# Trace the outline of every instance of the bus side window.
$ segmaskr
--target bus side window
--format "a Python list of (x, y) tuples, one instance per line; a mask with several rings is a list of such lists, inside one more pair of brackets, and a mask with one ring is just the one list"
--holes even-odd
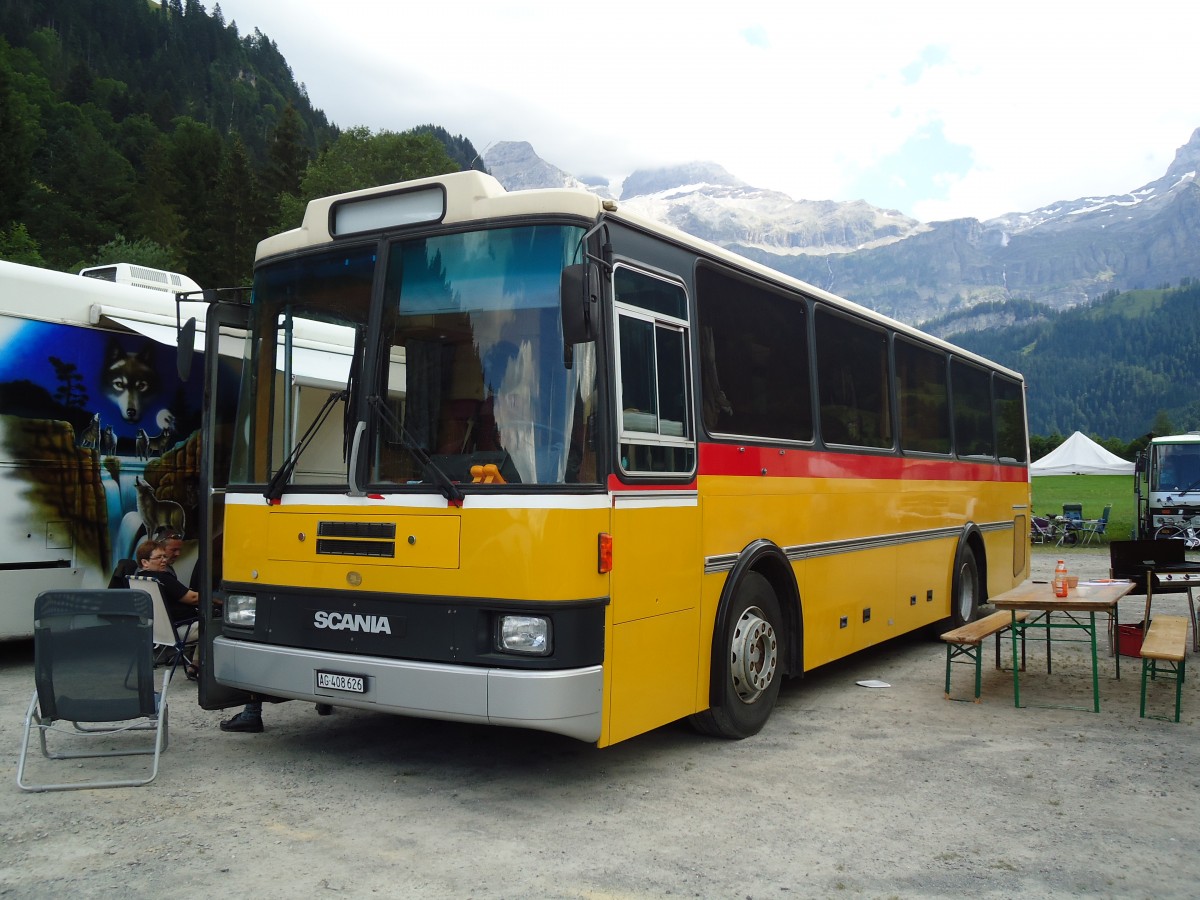
[(816, 319), (818, 384), (822, 436), (825, 442), (875, 448), (891, 448), (894, 442), (890, 413), (890, 381), (888, 371), (887, 333), (877, 328), (843, 315), (820, 308)]

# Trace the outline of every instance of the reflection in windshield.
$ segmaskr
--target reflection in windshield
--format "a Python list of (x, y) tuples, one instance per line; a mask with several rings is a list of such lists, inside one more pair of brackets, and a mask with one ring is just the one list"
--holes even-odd
[[(425, 238), (394, 243), (381, 258), (378, 243), (311, 254), (259, 267), (255, 277), (252, 335), (248, 348), (235, 444), (234, 481), (266, 484), (332, 390), (350, 388), (347, 414), (367, 419), (368, 482), (383, 487), (482, 483), (490, 485), (596, 483), (595, 457), (596, 365), (594, 344), (575, 346), (572, 366), (564, 365), (558, 285), (563, 267), (578, 260), (582, 228), (542, 225)], [(289, 482), (333, 486), (348, 484), (340, 404), (301, 457)], [(372, 290), (378, 266), (385, 266), (382, 310), (372, 317)], [(345, 423), (353, 433), (357, 418)]]
[[(429, 453), (433, 463), (453, 481), (498, 484), (561, 484), (596, 480), (592, 442), (587, 430), (595, 405), (595, 359), (592, 344), (576, 347), (572, 368), (564, 366), (559, 307), (559, 280), (563, 266), (575, 261), (582, 230), (557, 226), (530, 226), (409, 241), (395, 246), (389, 254), (383, 316), (386, 353), (405, 358), (403, 384), (381, 371), (380, 387), (408, 436)], [(383, 483), (428, 482), (430, 477), (385, 429), (380, 429), (372, 481)]]
[[(252, 300), (252, 332), (247, 347), (234, 443), (231, 479), (248, 483), (266, 483), (285, 462), (296, 443), (318, 417), (331, 392), (347, 389), (358, 366), (355, 361), (355, 336), (369, 320), (371, 290), (377, 247), (371, 245), (300, 257), (257, 269)], [(293, 482), (346, 485), (347, 480), (344, 454), (343, 407), (339, 403), (315, 434), (289, 479)]]

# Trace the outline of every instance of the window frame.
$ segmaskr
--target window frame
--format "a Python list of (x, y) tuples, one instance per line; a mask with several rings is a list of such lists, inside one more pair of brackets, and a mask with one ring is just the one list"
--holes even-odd
[[(935, 456), (949, 459), (954, 453), (953, 408), (951, 398), (951, 376), (949, 362), (950, 354), (941, 348), (898, 331), (893, 335), (893, 381), (896, 404), (897, 445), (901, 453), (908, 455)], [(942, 375), (943, 425), (945, 430), (946, 448), (942, 450), (930, 450), (907, 446), (908, 422), (905, 416), (905, 404), (904, 385), (901, 379), (901, 354), (909, 351), (926, 354), (940, 359)]]
[[(891, 341), (894, 330), (883, 324), (845, 312), (828, 304), (816, 304), (812, 322), (814, 382), (816, 401), (816, 428), (823, 445), (868, 452), (898, 454), (898, 424), (895, 419), (894, 401), (896, 394), (894, 380), (895, 376)], [(822, 382), (822, 352), (830, 352), (829, 346), (824, 346), (821, 321), (825, 317), (874, 334), (882, 340), (883, 383), (880, 398), (882, 402), (879, 414), (888, 427), (888, 444), (869, 444), (850, 441), (831, 440), (827, 432), (824, 410), (826, 405)], [(867, 412), (862, 406), (852, 407)]]
[[(701, 259), (696, 271), (696, 333), (699, 344), (700, 412), (698, 420), (707, 435), (723, 441), (750, 441), (797, 447), (813, 447), (816, 441), (815, 385), (813, 371), (813, 354), (810, 337), (812, 329), (813, 301), (809, 295), (752, 276), (742, 271), (721, 266), (709, 260)], [(722, 370), (716, 368), (717, 337), (713, 337), (713, 369), (708, 369), (705, 332), (717, 328), (711, 319), (716, 315), (715, 308), (729, 302), (728, 298), (709, 298), (708, 294), (719, 292), (720, 286), (704, 283), (710, 278), (732, 282), (745, 293), (738, 297), (739, 302), (760, 304), (759, 312), (765, 310), (780, 319), (795, 317), (791, 323), (799, 326), (786, 334), (780, 344), (772, 344), (767, 348), (774, 352), (786, 348), (802, 354), (801, 365), (797, 367), (802, 373), (803, 383), (777, 387), (781, 393), (769, 399), (781, 406), (780, 396), (787, 391), (800, 394), (807, 417), (775, 415), (774, 421), (796, 425), (799, 431), (807, 431), (803, 436), (786, 436), (763, 429), (711, 427), (705, 419), (704, 406), (725, 396), (724, 388), (737, 384), (738, 378), (726, 378), (718, 384)], [(736, 411), (742, 406), (740, 392), (726, 398)], [(776, 337), (759, 328), (752, 336)], [(769, 374), (778, 375), (780, 370), (774, 366)], [(705, 315), (705, 307), (710, 307), (709, 316)]]
[[(617, 455), (616, 468), (622, 475), (637, 478), (685, 478), (693, 476), (697, 470), (698, 456), (694, 407), (693, 366), (691, 345), (690, 296), (683, 280), (622, 259), (614, 264), (610, 278), (612, 302), (612, 359), (614, 411)], [(647, 323), (652, 329), (654, 353), (652, 369), (654, 375), (655, 431), (633, 430), (625, 426), (625, 378), (621, 333), (623, 320)], [(683, 355), (680, 377), (684, 418), (680, 425), (681, 435), (663, 433), (663, 420), (662, 381), (658, 349), (659, 335), (663, 332), (677, 334)], [(617, 273), (622, 270), (677, 288), (681, 294), (683, 311), (688, 318), (682, 318), (621, 300), (617, 288)], [(688, 467), (659, 469), (626, 464), (625, 446), (676, 449), (684, 451), (690, 460)]]

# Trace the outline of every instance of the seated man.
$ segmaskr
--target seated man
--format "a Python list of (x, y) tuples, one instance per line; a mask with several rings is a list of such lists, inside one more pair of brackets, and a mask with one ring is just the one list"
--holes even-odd
[(137, 575), (152, 578), (159, 583), (167, 613), (173, 622), (195, 618), (198, 614), (198, 606), (199, 596), (197, 592), (186, 587), (168, 570), (168, 553), (159, 542), (148, 540), (138, 546), (135, 556), (138, 566)]

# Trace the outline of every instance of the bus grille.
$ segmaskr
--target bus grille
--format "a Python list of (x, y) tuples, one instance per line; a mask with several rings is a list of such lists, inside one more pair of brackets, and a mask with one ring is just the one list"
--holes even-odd
[(316, 551), (317, 555), (336, 555), (365, 556), (391, 558), (395, 557), (395, 541), (330, 540), (326, 539), (317, 539)]
[(394, 540), (396, 533), (396, 523), (360, 522), (318, 522), (318, 537), (335, 538), (364, 538)]

